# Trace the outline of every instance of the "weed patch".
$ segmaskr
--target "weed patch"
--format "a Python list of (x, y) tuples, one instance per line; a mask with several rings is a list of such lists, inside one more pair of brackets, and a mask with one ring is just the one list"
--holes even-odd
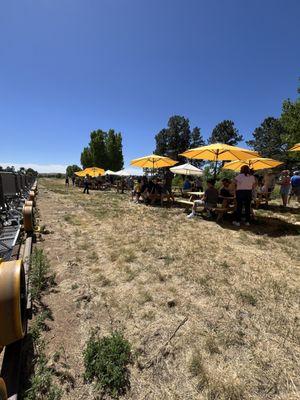
[(84, 353), (84, 358), (85, 372), (84, 377), (86, 381), (91, 382), (95, 381), (96, 389), (102, 392), (104, 392), (116, 397), (120, 394), (124, 393), (129, 386), (129, 372), (127, 368), (128, 365), (131, 361), (131, 344), (125, 339), (121, 333), (117, 332), (113, 332), (111, 336), (99, 338), (94, 331), (88, 341)]
[(33, 253), (31, 257), (30, 268), (30, 272), (29, 276), (30, 282), (31, 297), (34, 302), (40, 300), (41, 295), (44, 290), (54, 283), (54, 276), (49, 274), (49, 263), (42, 249), (35, 248)]

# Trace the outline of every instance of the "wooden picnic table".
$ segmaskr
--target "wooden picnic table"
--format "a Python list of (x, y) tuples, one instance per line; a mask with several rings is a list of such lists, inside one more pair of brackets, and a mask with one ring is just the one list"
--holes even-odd
[(189, 195), (192, 196), (200, 196), (204, 195), (204, 192), (189, 191), (185, 193)]

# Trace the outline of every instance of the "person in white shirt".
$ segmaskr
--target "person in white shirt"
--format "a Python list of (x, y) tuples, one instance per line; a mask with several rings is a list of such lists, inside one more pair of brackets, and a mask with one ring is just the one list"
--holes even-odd
[(247, 165), (243, 165), (241, 169), (240, 174), (235, 178), (236, 190), (236, 199), (237, 205), (236, 216), (236, 220), (232, 222), (236, 226), (240, 226), (241, 219), (243, 207), (245, 208), (245, 215), (246, 221), (245, 223), (248, 227), (250, 224), (251, 211), (252, 191), (256, 185), (256, 181), (254, 176), (250, 173), (250, 169)]

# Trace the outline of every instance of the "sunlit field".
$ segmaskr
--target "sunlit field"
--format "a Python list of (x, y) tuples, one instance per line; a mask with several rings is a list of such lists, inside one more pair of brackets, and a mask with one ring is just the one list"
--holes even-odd
[[(93, 385), (84, 382), (83, 352), (92, 328), (96, 327), (100, 336), (108, 335), (113, 331), (121, 331), (132, 346), (132, 361), (129, 367), (129, 386), (122, 399), (219, 399), (228, 400), (251, 399), (299, 399), (300, 393), (299, 268), (300, 209), (295, 205), (283, 213), (277, 201), (272, 201), (268, 209), (257, 209), (255, 223), (249, 228), (235, 229), (227, 219), (220, 224), (200, 217), (188, 220), (183, 209), (176, 207), (154, 207), (131, 203), (129, 194), (119, 194), (109, 191), (84, 194), (77, 188), (64, 189), (64, 180), (42, 178), (39, 182), (38, 208), (40, 225), (45, 225), (50, 232), (39, 245), (47, 254), (58, 285), (42, 299), (52, 312), (53, 320), (48, 320), (45, 333), (47, 354), (50, 364), (67, 378), (59, 380), (63, 390), (63, 399), (91, 399), (98, 398)], [(57, 350), (61, 356), (57, 362)]]

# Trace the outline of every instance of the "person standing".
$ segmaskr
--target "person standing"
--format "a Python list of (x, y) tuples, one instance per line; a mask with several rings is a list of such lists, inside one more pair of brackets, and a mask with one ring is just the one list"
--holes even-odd
[(84, 189), (83, 193), (85, 193), (89, 194), (89, 179), (87, 174), (84, 178)]
[(245, 216), (246, 220), (245, 225), (248, 226), (250, 225), (251, 210), (252, 192), (256, 184), (255, 176), (251, 175), (249, 167), (245, 164), (241, 169), (240, 174), (235, 178), (236, 190), (236, 203), (237, 201), (236, 219), (232, 223), (236, 226), (240, 226), (241, 219), (242, 215), (243, 207), (245, 208)]
[(70, 187), (69, 186), (69, 177), (70, 176), (66, 175), (65, 184), (66, 188)]
[(172, 183), (174, 175), (170, 170), (169, 168), (168, 168), (165, 173), (164, 177), (165, 181), (165, 186), (166, 190), (170, 193), (172, 193)]
[(295, 171), (292, 176), (291, 181), (292, 192), (296, 197), (299, 204), (300, 201), (300, 173), (299, 171)]
[(291, 186), (290, 172), (288, 170), (284, 170), (281, 172), (280, 181), (280, 192), (282, 200), (283, 206), (286, 207), (288, 202), (288, 197), (290, 192)]
[(195, 190), (198, 192), (203, 192), (203, 185), (202, 180), (198, 175), (197, 178), (195, 180)]
[(72, 177), (72, 185), (74, 188), (75, 184), (75, 174), (73, 174)]

